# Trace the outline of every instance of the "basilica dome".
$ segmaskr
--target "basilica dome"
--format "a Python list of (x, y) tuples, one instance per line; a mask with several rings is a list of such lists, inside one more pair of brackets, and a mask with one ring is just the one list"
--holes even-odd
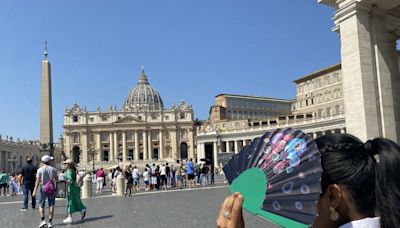
[(126, 111), (155, 110), (153, 111), (163, 110), (163, 103), (160, 94), (148, 83), (148, 79), (143, 68), (142, 70), (137, 85), (132, 89), (126, 98), (123, 108)]

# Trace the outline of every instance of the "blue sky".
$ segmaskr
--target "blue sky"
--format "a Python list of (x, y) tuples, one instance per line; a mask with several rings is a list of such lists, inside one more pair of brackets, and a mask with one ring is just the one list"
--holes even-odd
[(64, 106), (71, 107), (75, 100), (80, 105), (86, 105), (88, 110), (95, 110), (98, 104), (103, 110), (113, 103), (120, 109), (127, 95), (137, 82), (142, 64), (152, 84), (160, 93), (166, 107), (177, 103), (182, 99), (193, 106), (196, 118), (207, 119), (209, 108), (213, 103), (215, 95), (223, 93), (264, 96), (290, 99), (295, 97), (294, 80), (316, 70), (340, 62), (339, 35), (331, 31), (333, 10), (315, 0), (300, 1), (284, 0), (150, 0), (143, 1), (131, 0), (111, 1), (107, 0), (85, 1), (80, 0), (60, 1), (41, 0), (25, 1), (0, 1), (0, 95), (1, 99), (0, 120), (0, 135), (11, 135), (15, 138), (39, 139), (40, 87), (41, 63), (43, 57), (43, 41), (48, 40), (49, 58), (52, 65), (54, 137), (58, 138), (62, 131)]

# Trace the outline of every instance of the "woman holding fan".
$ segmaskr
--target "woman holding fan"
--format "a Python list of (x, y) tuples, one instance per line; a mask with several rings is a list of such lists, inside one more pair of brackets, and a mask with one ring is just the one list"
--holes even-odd
[[(381, 138), (370, 140), (364, 143), (354, 136), (347, 134), (333, 134), (320, 137), (315, 142), (321, 155), (322, 174), (321, 183), (321, 192), (316, 207), (318, 212), (311, 227), (320, 228), (365, 228), (376, 228), (380, 227), (385, 228), (400, 227), (400, 209), (398, 205), (400, 201), (400, 146), (390, 140)], [(244, 227), (242, 212), (243, 197), (239, 192), (227, 197), (222, 205), (216, 225), (221, 228), (240, 228)]]

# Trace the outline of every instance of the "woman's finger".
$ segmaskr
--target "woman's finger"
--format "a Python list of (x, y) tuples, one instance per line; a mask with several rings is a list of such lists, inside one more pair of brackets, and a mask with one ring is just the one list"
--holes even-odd
[(231, 213), (231, 219), (234, 224), (241, 221), (242, 219), (242, 211), (243, 197), (240, 193), (236, 198), (233, 205)]
[(222, 205), (221, 206), (218, 219), (221, 218), (223, 218), (225, 209), (227, 204), (228, 204), (228, 200), (229, 201), (231, 196), (227, 196), (224, 201)]
[(235, 201), (239, 194), (237, 193), (235, 193), (231, 195), (228, 200), (227, 204), (226, 204), (223, 212), (224, 214), (228, 212), (229, 213), (231, 214), (227, 217), (229, 219), (231, 216), (233, 206)]

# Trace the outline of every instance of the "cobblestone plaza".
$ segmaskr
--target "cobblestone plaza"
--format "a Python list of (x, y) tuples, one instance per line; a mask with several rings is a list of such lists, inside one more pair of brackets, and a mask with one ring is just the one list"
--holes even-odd
[[(53, 222), (53, 227), (94, 227), (98, 228), (105, 227), (135, 227), (150, 228), (197, 227), (208, 228), (215, 227), (215, 221), (218, 214), (220, 205), (229, 193), (229, 187), (223, 184), (220, 184), (216, 186), (191, 189), (147, 192), (141, 192), (129, 197), (120, 197), (109, 195), (98, 196), (83, 201), (88, 208), (87, 217), (83, 223), (80, 223), (76, 214), (74, 218), (78, 221), (68, 225), (63, 224), (62, 221), (66, 216), (66, 200), (56, 200), (55, 215)], [(0, 205), (1, 227), (6, 228), (20, 228), (37, 227), (40, 220), (39, 211), (30, 209), (26, 212), (20, 212), (19, 209), (22, 205), (22, 197), (0, 197)], [(258, 228), (259, 227), (277, 227), (262, 218), (251, 215), (245, 212), (245, 217), (246, 227)]]

